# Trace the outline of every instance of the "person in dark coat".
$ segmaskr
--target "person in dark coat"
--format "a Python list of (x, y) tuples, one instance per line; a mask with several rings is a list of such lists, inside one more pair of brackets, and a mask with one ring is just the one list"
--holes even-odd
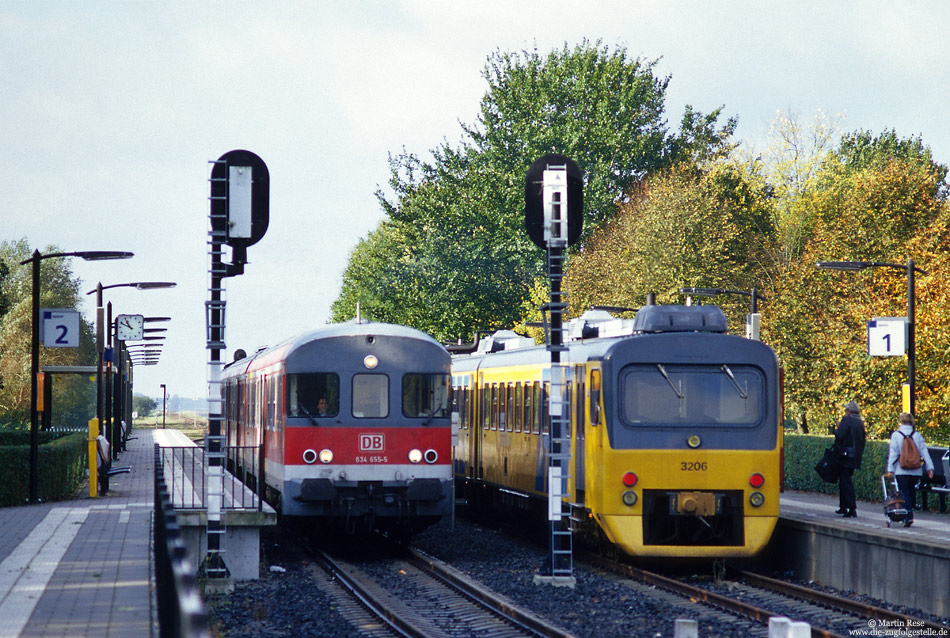
[(852, 401), (845, 406), (845, 413), (834, 432), (835, 439), (834, 447), (840, 467), (839, 486), (839, 509), (835, 512), (844, 517), (856, 517), (856, 497), (853, 479), (853, 472), (860, 468), (864, 449), (866, 436), (864, 422), (860, 415), (860, 408), (856, 402)]

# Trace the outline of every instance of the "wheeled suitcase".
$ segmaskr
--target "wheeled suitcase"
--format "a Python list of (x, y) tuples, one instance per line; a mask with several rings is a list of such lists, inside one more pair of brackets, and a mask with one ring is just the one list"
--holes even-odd
[(893, 490), (889, 489), (886, 476), (882, 476), (882, 487), (884, 499), (884, 510), (886, 521), (886, 526), (889, 528), (892, 522), (896, 523), (905, 521), (909, 513), (903, 497), (897, 488), (896, 478), (892, 479), (891, 486)]

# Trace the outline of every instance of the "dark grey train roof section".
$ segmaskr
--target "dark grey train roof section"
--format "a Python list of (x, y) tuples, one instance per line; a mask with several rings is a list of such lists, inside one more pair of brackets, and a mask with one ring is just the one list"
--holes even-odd
[(637, 332), (705, 332), (728, 333), (728, 325), (725, 315), (718, 306), (689, 306), (667, 305), (642, 306), (635, 316), (633, 329)]

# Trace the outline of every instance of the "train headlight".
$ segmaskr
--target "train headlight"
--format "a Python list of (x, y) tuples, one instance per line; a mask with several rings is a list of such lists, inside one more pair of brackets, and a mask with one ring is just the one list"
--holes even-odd
[(316, 462), (318, 456), (316, 451), (312, 449), (308, 449), (303, 452), (303, 458), (304, 462), (308, 464), (312, 464)]
[(755, 473), (750, 476), (749, 482), (750, 486), (757, 489), (762, 487), (764, 485), (765, 479), (763, 475), (759, 473)]
[(629, 488), (633, 487), (637, 484), (638, 480), (638, 476), (633, 472), (626, 472), (622, 478), (623, 485)]
[(754, 507), (761, 507), (764, 503), (765, 499), (764, 495), (760, 492), (754, 492), (750, 494), (749, 500), (750, 504)]
[(413, 448), (409, 452), (408, 457), (410, 462), (414, 464), (418, 463), (422, 460), (423, 456), (421, 450)]
[(429, 449), (425, 451), (424, 458), (427, 464), (434, 464), (438, 459), (438, 453), (433, 449)]
[(372, 355), (368, 355), (363, 359), (364, 366), (368, 369), (374, 369), (378, 364), (378, 360), (376, 356)]
[(329, 449), (322, 449), (319, 454), (319, 459), (322, 463), (327, 464), (331, 463), (334, 457), (333, 452)]
[(694, 435), (689, 436), (687, 440), (687, 445), (691, 448), (699, 448), (702, 442), (700, 435), (692, 434)]
[(632, 491), (625, 491), (622, 496), (622, 500), (625, 505), (630, 506), (635, 505), (638, 499), (636, 493)]

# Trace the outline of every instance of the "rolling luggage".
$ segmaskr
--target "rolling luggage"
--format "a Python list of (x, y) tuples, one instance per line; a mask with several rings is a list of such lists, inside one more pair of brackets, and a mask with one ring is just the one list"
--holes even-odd
[(896, 478), (892, 479), (890, 489), (886, 477), (882, 476), (882, 486), (884, 498), (884, 510), (886, 521), (886, 526), (890, 527), (891, 523), (903, 522), (908, 517), (908, 511), (903, 497), (897, 488)]

